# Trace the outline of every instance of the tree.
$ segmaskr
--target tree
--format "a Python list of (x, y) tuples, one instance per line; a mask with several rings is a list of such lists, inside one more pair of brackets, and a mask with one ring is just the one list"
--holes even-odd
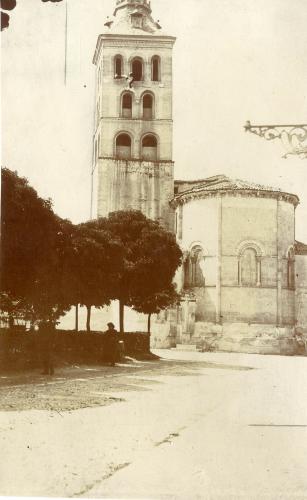
[[(13, 10), (16, 6), (16, 0), (1, 0), (1, 9), (8, 10)], [(9, 25), (9, 21), (10, 17), (8, 13), (1, 10), (1, 31), (8, 27)]]
[(1, 177), (2, 183), (2, 216), (1, 223), (2, 237), (1, 288), (13, 302), (20, 303), (28, 318), (34, 321), (40, 318), (57, 319), (69, 306), (62, 301), (62, 297), (58, 290), (60, 267), (60, 258), (63, 246), (65, 246), (64, 229), (70, 224), (54, 214), (51, 201), (40, 198), (35, 190), (29, 186), (28, 181), (6, 168), (3, 168)]
[[(8, 13), (3, 11), (9, 11), (13, 10), (16, 6), (17, 3), (16, 0), (1, 0), (1, 11), (1, 31), (9, 27), (9, 23), (10, 17)], [(42, 0), (42, 2), (49, 2), (49, 1), (54, 3), (63, 1), (61, 0)]]
[(4, 292), (0, 292), (0, 310), (4, 315), (1, 314), (1, 319), (3, 322), (7, 322), (9, 328), (13, 328), (15, 321), (16, 318), (24, 319), (29, 315), (27, 310), (26, 305), (22, 299), (17, 300), (9, 294)]
[(161, 311), (177, 303), (179, 299), (179, 294), (175, 291), (175, 286), (172, 282), (167, 289), (166, 287), (162, 290), (154, 292), (150, 295), (144, 296), (133, 297), (131, 301), (133, 309), (138, 312), (148, 315), (147, 332), (150, 336), (151, 330), (151, 314), (157, 314)]
[(174, 235), (161, 227), (158, 222), (149, 219), (139, 211), (131, 210), (127, 211), (120, 211), (111, 213), (108, 218), (99, 220), (99, 225), (106, 229), (121, 241), (124, 249), (123, 262), (122, 268), (118, 274), (118, 278), (114, 284), (114, 295), (119, 301), (120, 332), (124, 332), (124, 305), (130, 306), (144, 304), (147, 300), (153, 302), (154, 295), (170, 289), (175, 272), (181, 261), (182, 253), (176, 242)]
[(116, 279), (121, 266), (123, 252), (121, 242), (116, 239), (113, 235), (100, 228), (98, 221), (90, 221), (74, 227), (71, 232), (70, 237), (70, 242), (64, 256), (62, 280), (62, 291), (66, 301), (77, 307), (78, 304), (86, 306), (87, 312), (86, 331), (90, 331), (91, 310), (92, 306), (101, 307), (108, 305), (113, 297), (113, 284)]

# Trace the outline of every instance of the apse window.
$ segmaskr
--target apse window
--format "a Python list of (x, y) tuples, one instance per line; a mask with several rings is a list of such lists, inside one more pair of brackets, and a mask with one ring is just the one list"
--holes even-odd
[(116, 157), (120, 159), (127, 159), (131, 158), (131, 139), (129, 135), (124, 133), (121, 134), (116, 137)]
[(204, 253), (202, 248), (198, 245), (193, 247), (185, 261), (184, 266), (184, 287), (186, 288), (201, 287), (205, 286), (204, 267)]
[(142, 141), (142, 158), (146, 160), (152, 161), (156, 161), (157, 159), (157, 140), (155, 136), (150, 134), (145, 136)]
[(256, 286), (258, 281), (257, 258), (257, 254), (254, 248), (247, 248), (243, 253), (240, 260), (241, 282), (242, 286)]
[(204, 257), (202, 248), (200, 246), (196, 246), (191, 250), (190, 257), (190, 278), (192, 286), (197, 287), (199, 287), (204, 286), (205, 282), (202, 266), (202, 265), (204, 261)]

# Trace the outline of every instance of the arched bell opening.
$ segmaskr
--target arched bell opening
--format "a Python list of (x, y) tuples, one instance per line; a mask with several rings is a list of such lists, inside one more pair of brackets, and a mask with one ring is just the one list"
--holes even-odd
[(153, 119), (153, 97), (151, 94), (147, 93), (143, 96), (142, 102), (143, 104), (143, 119), (148, 120), (149, 120)]
[(132, 118), (132, 94), (128, 92), (127, 92), (123, 94), (122, 99), (122, 110), (121, 110), (123, 119), (124, 118)]
[(131, 137), (126, 133), (120, 133), (116, 138), (116, 157), (120, 159), (130, 159), (131, 157)]
[(142, 159), (152, 161), (157, 161), (158, 157), (157, 148), (158, 146), (157, 139), (153, 134), (149, 134), (145, 136), (144, 136), (142, 140)]

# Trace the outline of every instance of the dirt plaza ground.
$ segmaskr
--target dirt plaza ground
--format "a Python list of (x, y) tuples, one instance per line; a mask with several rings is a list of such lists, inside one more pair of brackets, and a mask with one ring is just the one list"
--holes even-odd
[(99, 498), (206, 499), (284, 499), (307, 498), (307, 358), (218, 353), (155, 351), (163, 359), (153, 362), (131, 362), (114, 366), (60, 368), (52, 379), (35, 372), (24, 375), (3, 375), (0, 379), (0, 444), (2, 460), (0, 466), (0, 495), (49, 496)]

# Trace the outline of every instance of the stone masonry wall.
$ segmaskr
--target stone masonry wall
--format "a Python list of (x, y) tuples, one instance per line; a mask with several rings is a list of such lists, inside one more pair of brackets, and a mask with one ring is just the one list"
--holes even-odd
[[(294, 290), (288, 289), (287, 276), (287, 251), (294, 243), (294, 208), (292, 204), (280, 200), (243, 196), (227, 196), (222, 199), (222, 218), (221, 245), (222, 249), (221, 302), (221, 312), (223, 321), (242, 321), (260, 323), (294, 325), (295, 321), (295, 307)], [(261, 271), (261, 277), (259, 286), (240, 286), (238, 274), (239, 258), (239, 249), (245, 242), (255, 244), (261, 253), (260, 261)]]
[(169, 230), (173, 230), (174, 223), (173, 218), (173, 211), (168, 204), (173, 195), (173, 162), (130, 161), (107, 158), (100, 160), (99, 166), (98, 212), (98, 216), (104, 216), (113, 211), (131, 209), (141, 210), (148, 217), (157, 220), (161, 220)]
[[(94, 141), (94, 164), (98, 173), (98, 186), (97, 209), (98, 216), (104, 216), (113, 211), (125, 209), (140, 209), (146, 216), (160, 221), (171, 231), (174, 227), (174, 215), (169, 203), (173, 196), (174, 189), (173, 178), (172, 147), (172, 51), (174, 40), (167, 37), (131, 37), (123, 35), (122, 37), (104, 37), (97, 65), (96, 107), (96, 125)], [(132, 89), (132, 115), (129, 119), (122, 115), (121, 105), (123, 93), (127, 91), (127, 82), (125, 78), (118, 79), (114, 78), (114, 58), (119, 54), (123, 60), (122, 75), (128, 75), (131, 70), (131, 62), (136, 56), (143, 60), (143, 81), (134, 81)], [(142, 160), (142, 137), (148, 133), (154, 134), (157, 140), (157, 161)], [(119, 133), (128, 133), (131, 139), (131, 154), (128, 160), (118, 160), (116, 152), (116, 138)], [(153, 96), (153, 119), (143, 119), (142, 97), (145, 91)], [(154, 55), (160, 56), (161, 81), (151, 81), (151, 60)]]

